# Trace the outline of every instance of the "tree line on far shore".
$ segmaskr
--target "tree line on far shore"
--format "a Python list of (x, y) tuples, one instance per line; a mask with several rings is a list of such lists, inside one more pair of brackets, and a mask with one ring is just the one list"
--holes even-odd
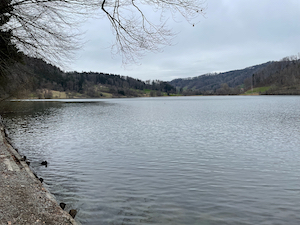
[[(265, 63), (260, 65), (249, 67), (242, 70), (231, 71), (218, 74), (208, 74), (197, 77), (185, 79), (176, 79), (170, 82), (166, 82), (158, 80), (150, 80), (144, 81), (126, 76), (97, 72), (63, 72), (60, 68), (47, 63), (40, 59), (24, 56), (24, 63), (20, 63), (11, 68), (10, 85), (0, 87), (0, 96), (2, 99), (6, 96), (18, 97), (27, 97), (31, 94), (32, 97), (41, 98), (54, 98), (52, 91), (64, 92), (66, 98), (83, 97), (90, 97), (94, 98), (109, 97), (133, 97), (173, 95), (237, 95), (249, 92), (254, 89), (261, 94), (287, 94), (300, 95), (300, 58), (295, 56), (286, 57), (279, 61)], [(22, 76), (18, 75), (22, 72)]]
[(144, 81), (130, 77), (112, 74), (97, 72), (64, 72), (59, 68), (43, 61), (44, 60), (28, 57), (24, 57), (25, 64), (22, 64), (22, 71), (24, 71), (22, 78), (23, 87), (20, 89), (16, 89), (13, 85), (8, 87), (0, 93), (3, 96), (8, 93), (14, 97), (28, 97), (30, 94), (37, 98), (52, 98), (54, 97), (51, 91), (65, 92), (68, 98), (79, 97), (90, 97), (94, 98), (105, 97), (138, 97), (145, 96), (146, 92), (148, 96), (160, 96), (164, 94), (168, 95), (176, 93), (176, 89), (173, 86), (166, 82), (158, 80), (149, 81)]

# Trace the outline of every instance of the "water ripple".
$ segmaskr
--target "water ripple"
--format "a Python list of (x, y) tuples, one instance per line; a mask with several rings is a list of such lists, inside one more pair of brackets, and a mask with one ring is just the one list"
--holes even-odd
[[(11, 136), (16, 147), (32, 161), (32, 167), (38, 175), (44, 177), (45, 183), (58, 200), (67, 203), (69, 208), (77, 208), (79, 212), (76, 218), (83, 224), (243, 224), (299, 224), (300, 218), (300, 167), (298, 162), (300, 141), (300, 97), (270, 96), (242, 97), (201, 97), (133, 99), (91, 100), (67, 103), (61, 102), (12, 102), (4, 115), (6, 122), (9, 126)], [(40, 166), (41, 160), (46, 160), (50, 163), (47, 168)]]

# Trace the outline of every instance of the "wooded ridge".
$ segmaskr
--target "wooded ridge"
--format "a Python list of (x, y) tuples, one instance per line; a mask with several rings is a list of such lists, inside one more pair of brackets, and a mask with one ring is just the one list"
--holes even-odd
[(273, 61), (245, 68), (245, 69), (231, 71), (222, 73), (206, 74), (192, 78), (180, 79), (176, 79), (169, 82), (172, 85), (181, 90), (182, 93), (186, 95), (196, 94), (211, 95), (234, 95), (248, 93), (252, 90), (258, 90), (259, 94), (300, 94), (300, 59), (296, 56), (289, 56), (291, 57), (286, 57), (279, 61)]
[[(0, 90), (1, 96), (10, 95), (19, 98), (78, 98), (125, 97), (129, 97), (158, 96), (174, 94), (176, 93), (176, 89), (166, 82), (155, 80), (151, 81), (149, 80), (145, 82), (131, 77), (105, 73), (93, 72), (64, 72), (59, 68), (47, 63), (40, 59), (24, 57), (24, 63), (15, 65), (13, 70), (16, 70), (16, 74), (12, 80)], [(16, 86), (17, 82), (22, 88)]]
[(123, 97), (137, 97), (173, 95), (227, 95), (250, 94), (256, 93), (257, 94), (300, 94), (300, 60), (296, 57), (286, 57), (279, 61), (273, 61), (241, 69), (222, 73), (206, 74), (192, 78), (176, 79), (168, 82), (157, 80), (149, 81), (151, 80), (144, 81), (126, 76), (97, 72), (64, 72), (59, 68), (47, 63), (40, 59), (24, 56), (22, 63), (17, 63), (11, 67), (11, 75), (8, 80), (2, 83), (0, 78), (0, 95), (2, 99), (6, 97), (25, 98), (100, 98)]

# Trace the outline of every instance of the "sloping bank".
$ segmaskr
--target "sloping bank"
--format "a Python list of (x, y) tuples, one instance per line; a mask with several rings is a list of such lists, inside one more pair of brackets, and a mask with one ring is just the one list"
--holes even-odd
[(0, 115), (0, 193), (0, 224), (54, 224), (77, 224), (75, 221), (67, 212), (63, 211), (53, 197), (32, 172), (28, 166), (15, 149), (13, 149), (6, 139), (2, 119)]

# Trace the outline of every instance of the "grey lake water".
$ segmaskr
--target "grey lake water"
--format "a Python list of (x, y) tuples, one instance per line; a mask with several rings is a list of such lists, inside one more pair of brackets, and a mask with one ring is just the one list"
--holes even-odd
[[(205, 225), (220, 224), (240, 225), (277, 224), (300, 225), (300, 96), (223, 96), (201, 97), (177, 97), (89, 100), (61, 100), (57, 102), (43, 101), (8, 102), (2, 108), (2, 114), (9, 129), (10, 136), (15, 147), (31, 161), (31, 167), (39, 177), (43, 177), (46, 186), (59, 202), (66, 202), (67, 209), (74, 208), (79, 211), (75, 219), (83, 224), (201, 224)], [(50, 164), (46, 167), (39, 164), (45, 159)]]

